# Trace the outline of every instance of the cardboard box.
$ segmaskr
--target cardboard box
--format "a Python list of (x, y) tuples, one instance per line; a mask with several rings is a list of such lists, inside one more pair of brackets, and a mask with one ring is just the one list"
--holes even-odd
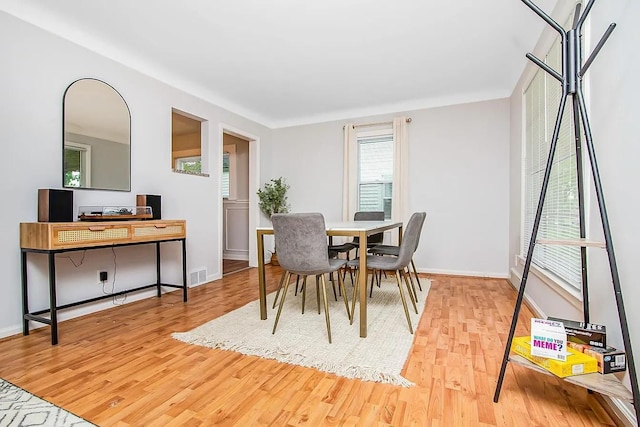
[(531, 355), (531, 345), (529, 336), (524, 337), (514, 337), (512, 341), (511, 351), (521, 356), (552, 373), (562, 378), (575, 375), (585, 374), (598, 372), (597, 367), (597, 362), (595, 358), (569, 347), (567, 349), (568, 353), (566, 362)]
[(550, 317), (547, 320), (563, 322), (568, 341), (580, 344), (587, 344), (595, 347), (606, 348), (606, 327), (602, 325), (580, 322), (565, 319)]
[(533, 356), (551, 358), (562, 361), (566, 361), (567, 353), (567, 336), (562, 322), (548, 320), (535, 318), (531, 318), (531, 339), (530, 341), (532, 345), (531, 352)]
[(626, 356), (624, 351), (611, 347), (601, 348), (584, 344), (569, 342), (568, 346), (576, 350), (593, 357), (597, 360), (598, 372), (602, 374), (607, 374), (617, 372), (621, 372), (626, 370)]

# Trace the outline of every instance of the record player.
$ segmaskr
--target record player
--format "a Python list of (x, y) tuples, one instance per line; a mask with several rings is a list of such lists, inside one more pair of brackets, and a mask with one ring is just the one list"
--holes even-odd
[(152, 209), (150, 206), (81, 206), (78, 210), (78, 219), (81, 221), (102, 221), (125, 220), (138, 220), (151, 219), (153, 218)]

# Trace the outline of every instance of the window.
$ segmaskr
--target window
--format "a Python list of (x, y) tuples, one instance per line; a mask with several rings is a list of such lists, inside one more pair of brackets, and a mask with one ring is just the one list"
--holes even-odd
[(172, 109), (172, 126), (171, 147), (172, 153), (171, 160), (171, 164), (174, 171), (204, 176), (209, 176), (203, 172), (203, 154), (203, 138), (206, 133), (206, 121), (188, 113)]
[(91, 146), (86, 144), (65, 141), (64, 148), (64, 187), (91, 187), (90, 179), (91, 159)]
[(193, 157), (189, 157), (177, 158), (175, 162), (175, 169), (181, 171), (200, 174), (201, 172), (201, 156), (195, 156)]
[(232, 144), (224, 144), (223, 147), (222, 178), (221, 176), (222, 184), (222, 197), (229, 200), (237, 200), (237, 188), (236, 177), (237, 173), (236, 164), (236, 145)]
[(358, 147), (358, 211), (385, 211), (385, 219), (391, 219), (392, 194), (393, 186), (393, 139), (392, 128), (376, 131), (358, 131), (357, 137)]
[[(522, 253), (527, 253), (544, 175), (557, 114), (562, 93), (560, 83), (540, 68), (526, 90), (524, 100), (525, 104), (524, 191), (524, 209)], [(538, 233), (538, 238), (553, 239), (579, 239), (579, 220), (576, 157), (574, 139), (571, 97), (566, 104), (559, 135), (558, 142)], [(580, 289), (581, 285), (580, 247), (557, 245), (536, 245), (532, 262), (540, 268), (555, 275), (574, 288)], [(545, 58), (545, 62), (556, 70), (561, 70), (561, 49), (559, 36)]]
[(411, 122), (410, 118), (402, 116), (388, 122), (357, 125), (349, 123), (344, 126), (344, 167), (342, 218), (346, 222), (352, 219), (354, 214), (359, 211), (384, 211), (387, 220), (403, 221), (408, 214), (409, 159), (408, 140), (408, 128), (407, 124)]
[(224, 152), (223, 155), (222, 179), (222, 194), (223, 198), (229, 198), (230, 172), (229, 165), (230, 167), (230, 155), (228, 152)]

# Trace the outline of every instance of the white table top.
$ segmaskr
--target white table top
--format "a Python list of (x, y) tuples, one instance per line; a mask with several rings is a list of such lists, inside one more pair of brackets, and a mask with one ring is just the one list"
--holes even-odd
[[(326, 227), (327, 231), (332, 231), (336, 232), (343, 231), (355, 232), (366, 231), (374, 231), (382, 229), (386, 230), (387, 229), (396, 228), (402, 226), (402, 221), (345, 221), (343, 222), (327, 222)], [(255, 228), (258, 231), (273, 231), (273, 226), (263, 226)]]

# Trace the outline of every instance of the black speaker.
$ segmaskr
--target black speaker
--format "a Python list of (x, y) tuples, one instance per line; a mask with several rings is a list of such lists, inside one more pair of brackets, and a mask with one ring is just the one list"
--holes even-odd
[(73, 222), (73, 190), (49, 189), (38, 189), (38, 222)]
[(152, 208), (152, 219), (161, 219), (161, 195), (136, 195), (136, 206), (148, 206)]

